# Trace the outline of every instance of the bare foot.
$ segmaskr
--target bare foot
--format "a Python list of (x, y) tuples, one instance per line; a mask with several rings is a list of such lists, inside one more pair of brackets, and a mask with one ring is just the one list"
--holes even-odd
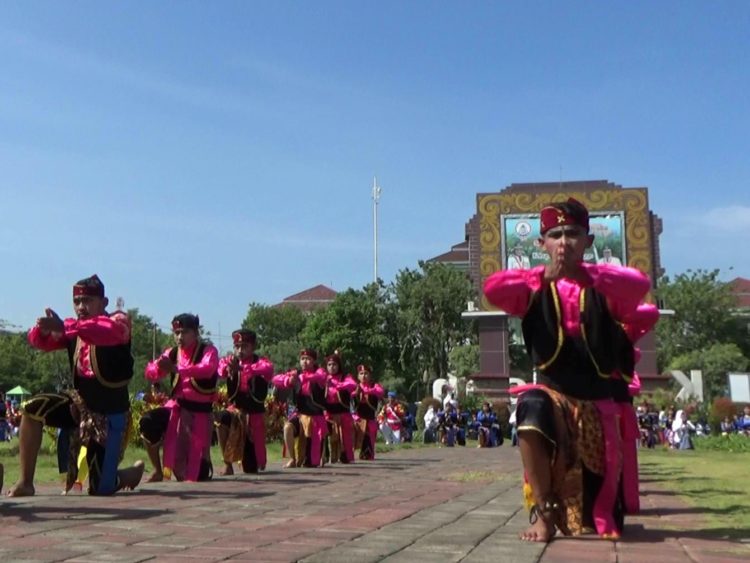
[(549, 542), (554, 536), (556, 531), (554, 524), (546, 522), (543, 518), (538, 517), (537, 521), (519, 535), (520, 539), (524, 541), (537, 542)]
[(135, 462), (133, 466), (122, 470), (118, 471), (120, 485), (119, 490), (133, 490), (137, 487), (141, 480), (144, 472), (145, 467), (143, 461), (139, 460)]
[(35, 489), (33, 484), (26, 484), (20, 481), (19, 481), (10, 488), (7, 493), (7, 496), (12, 497), (16, 497), (35, 496)]
[(225, 467), (224, 468), (220, 473), (220, 475), (225, 476), (229, 476), (234, 475), (233, 467), (232, 463), (225, 463)]
[(297, 466), (296, 460), (292, 459), (287, 462), (287, 463), (283, 465), (283, 468), (296, 468)]

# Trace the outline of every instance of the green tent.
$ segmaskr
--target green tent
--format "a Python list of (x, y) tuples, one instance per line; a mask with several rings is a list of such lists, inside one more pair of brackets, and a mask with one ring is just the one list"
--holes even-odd
[(31, 395), (30, 391), (19, 385), (6, 392), (6, 396), (19, 396), (22, 398), (26, 396)]

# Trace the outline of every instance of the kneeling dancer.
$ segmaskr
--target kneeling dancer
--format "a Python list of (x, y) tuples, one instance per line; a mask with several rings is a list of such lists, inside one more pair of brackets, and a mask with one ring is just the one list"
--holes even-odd
[[(212, 473), (210, 454), (211, 437), (213, 428), (212, 415), (212, 405), (216, 397), (217, 372), (219, 361), (217, 349), (209, 343), (202, 341), (199, 335), (200, 317), (190, 314), (180, 314), (173, 318), (172, 327), (177, 346), (167, 350), (156, 360), (149, 363), (145, 370), (146, 379), (153, 382), (169, 376), (172, 389), (170, 398), (163, 407), (145, 413), (141, 421), (141, 432), (149, 447), (149, 456), (155, 467), (155, 475), (150, 479), (156, 481), (161, 480), (158, 452), (158, 444), (163, 441), (163, 477), (169, 479), (173, 473), (178, 480), (195, 481), (211, 479)], [(157, 453), (155, 460), (152, 455), (155, 447)]]
[(549, 254), (550, 263), (527, 270), (504, 270), (491, 275), (485, 282), (484, 291), (489, 301), (502, 310), (522, 318), (522, 328), (527, 350), (540, 374), (540, 385), (522, 385), (516, 412), (519, 444), (525, 473), (531, 525), (520, 537), (529, 541), (550, 541), (558, 527), (564, 534), (580, 534), (586, 529), (595, 529), (602, 537), (617, 538), (621, 532), (622, 506), (618, 499), (623, 452), (616, 447), (619, 442), (617, 411), (610, 378), (615, 372), (631, 378), (634, 370), (634, 348), (621, 326), (635, 310), (650, 288), (649, 279), (638, 270), (614, 266), (585, 264), (583, 260), (585, 250), (593, 244), (587, 208), (571, 197), (567, 202), (553, 204), (542, 209), (539, 245)]
[(227, 398), (230, 406), (219, 414), (218, 427), (219, 440), (225, 465), (223, 475), (233, 475), (233, 462), (241, 462), (244, 473), (255, 473), (266, 468), (265, 402), (273, 372), (273, 364), (266, 358), (257, 356), (255, 352), (257, 336), (254, 331), (246, 329), (233, 331), (234, 354), (221, 359), (219, 366), (219, 376), (227, 379)]

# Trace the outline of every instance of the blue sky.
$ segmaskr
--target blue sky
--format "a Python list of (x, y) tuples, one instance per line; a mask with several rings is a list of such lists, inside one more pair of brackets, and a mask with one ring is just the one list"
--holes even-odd
[(475, 193), (499, 190), (514, 182), (604, 179), (626, 186), (648, 186), (652, 209), (663, 218), (662, 262), (672, 275), (690, 268), (721, 268), (725, 278), (750, 277), (750, 253), (742, 241), (750, 227), (750, 97), (750, 5), (746, 2), (385, 2), (249, 3), (150, 2), (108, 3), (78, 1), (0, 3), (0, 255), (3, 265), (0, 318), (25, 328), (48, 306), (70, 314), (70, 285), (76, 280), (97, 271), (110, 291), (165, 326), (176, 312), (195, 311), (214, 334), (238, 327), (251, 301), (271, 303), (321, 282), (337, 290), (362, 286), (372, 279), (372, 178), (376, 174), (383, 190), (380, 205), (380, 276), (390, 282), (398, 270), (445, 251), (464, 236), (464, 224), (475, 211)]

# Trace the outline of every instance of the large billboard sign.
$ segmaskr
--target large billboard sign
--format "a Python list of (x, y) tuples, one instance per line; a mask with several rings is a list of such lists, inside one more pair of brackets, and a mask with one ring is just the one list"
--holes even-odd
[[(502, 216), (502, 228), (503, 232), (501, 248), (501, 254), (503, 258), (502, 266), (506, 269), (527, 269), (549, 262), (549, 257), (539, 245), (539, 235), (540, 224), (539, 213), (533, 214), (510, 214)], [(626, 248), (624, 232), (624, 212), (597, 212), (590, 215), (590, 230), (595, 237), (593, 245), (584, 253), (584, 260), (591, 263), (621, 265), (627, 264)]]

